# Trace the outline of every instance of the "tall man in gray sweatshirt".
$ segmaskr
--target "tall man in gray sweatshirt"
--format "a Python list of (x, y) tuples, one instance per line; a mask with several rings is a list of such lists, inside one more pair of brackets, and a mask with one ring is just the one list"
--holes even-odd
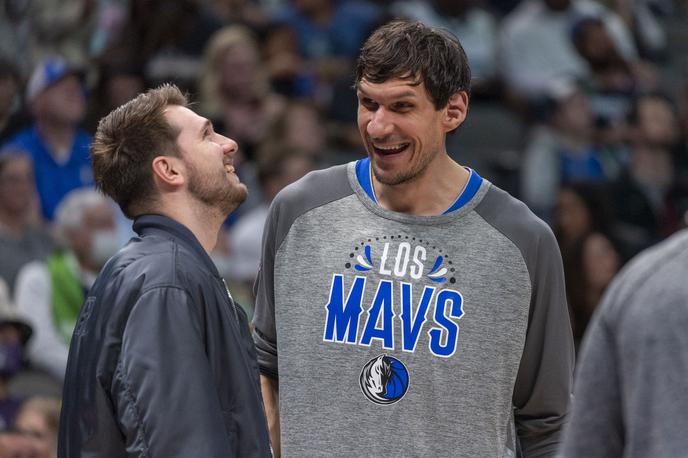
[(462, 125), (468, 111), (470, 72), (463, 48), (454, 36), (417, 23), (397, 22), (380, 27), (365, 43), (357, 64), (358, 126), (367, 151), (367, 158), (310, 174), (281, 192), (273, 202), (266, 225), (254, 323), (263, 394), (274, 450), (284, 456), (515, 456), (520, 446), (525, 456), (550, 456), (556, 451), (570, 396), (573, 353), (560, 254), (551, 231), (522, 204), (471, 170), (453, 161), (446, 151), (445, 136)]

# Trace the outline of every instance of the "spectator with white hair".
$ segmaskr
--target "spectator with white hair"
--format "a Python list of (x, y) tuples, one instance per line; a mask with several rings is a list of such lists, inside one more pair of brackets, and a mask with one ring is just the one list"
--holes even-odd
[(30, 319), (36, 334), (28, 349), (29, 359), (35, 366), (45, 370), (61, 381), (65, 372), (71, 335), (86, 294), (106, 260), (120, 248), (116, 230), (115, 214), (110, 200), (91, 188), (82, 188), (70, 192), (60, 204), (56, 210), (55, 230), (63, 247), (45, 260), (28, 263), (19, 273), (16, 284), (15, 295), (17, 305)]

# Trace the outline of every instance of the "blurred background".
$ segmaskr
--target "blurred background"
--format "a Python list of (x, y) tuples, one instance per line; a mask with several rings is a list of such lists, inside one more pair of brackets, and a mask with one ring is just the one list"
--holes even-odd
[(252, 314), (252, 285), (258, 269), (262, 231), (269, 204), (278, 191), (311, 170), (360, 158), (364, 155), (356, 125), (357, 101), (352, 87), (354, 62), (361, 44), (375, 27), (395, 18), (409, 18), (452, 31), (463, 42), (472, 70), (472, 94), (467, 122), (448, 138), (448, 151), (457, 160), (527, 203), (555, 231), (563, 256), (574, 335), (578, 344), (606, 286), (629, 258), (688, 224), (688, 4), (687, 0), (129, 0), (0, 0), (0, 432), (0, 451), (24, 448), (39, 456), (54, 456), (60, 393), (69, 341), (83, 299), (104, 261), (132, 236), (131, 224), (111, 202), (94, 191), (87, 148), (102, 116), (146, 89), (170, 81), (187, 91), (199, 112), (213, 121), (217, 130), (240, 143), (237, 172), (250, 189), (250, 199), (226, 221), (213, 258), (237, 300)]

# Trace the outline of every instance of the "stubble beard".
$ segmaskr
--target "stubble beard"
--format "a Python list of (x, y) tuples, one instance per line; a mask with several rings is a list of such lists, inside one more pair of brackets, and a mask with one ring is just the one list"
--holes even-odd
[(400, 171), (390, 176), (386, 176), (379, 171), (373, 159), (371, 161), (373, 174), (378, 182), (384, 185), (390, 186), (394, 186), (412, 182), (418, 179), (425, 172), (435, 156), (435, 154), (428, 154), (416, 165), (412, 165), (410, 169)]
[(192, 166), (190, 170), (188, 189), (191, 195), (208, 207), (216, 209), (226, 217), (245, 201), (248, 195), (247, 187), (243, 183), (231, 184), (226, 177), (226, 173), (223, 169), (219, 174), (207, 177), (203, 177), (201, 173)]

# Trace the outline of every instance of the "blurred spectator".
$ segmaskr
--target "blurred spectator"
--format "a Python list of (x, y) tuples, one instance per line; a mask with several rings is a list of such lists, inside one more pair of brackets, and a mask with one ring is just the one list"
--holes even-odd
[(35, 458), (37, 451), (35, 445), (31, 439), (21, 434), (13, 432), (0, 432), (0, 458)]
[(576, 51), (571, 40), (571, 28), (580, 17), (599, 17), (607, 26), (621, 54), (627, 58), (635, 58), (637, 52), (631, 36), (626, 26), (617, 15), (603, 6), (591, 0), (524, 0), (503, 20), (499, 44), (501, 75), (510, 91), (518, 98), (535, 99), (542, 97), (551, 86), (553, 81), (564, 78), (577, 79), (587, 76), (588, 72), (586, 64)]
[(374, 4), (364, 0), (292, 0), (274, 16), (277, 23), (288, 25), (295, 33), (300, 56), (304, 58), (308, 66), (313, 69), (319, 81), (329, 85), (340, 77), (351, 74), (352, 62), (364, 41), (376, 25), (381, 12)]
[(656, 89), (658, 84), (658, 76), (656, 70), (650, 63), (637, 59), (630, 59), (625, 57), (620, 53), (609, 32), (606, 25), (600, 18), (588, 17), (580, 20), (573, 27), (572, 36), (573, 42), (578, 52), (588, 65), (590, 72), (589, 77), (583, 80), (588, 94), (591, 100), (592, 110), (598, 124), (610, 130), (618, 130), (628, 114), (632, 100), (636, 94)]
[(686, 154), (684, 142), (681, 138), (677, 113), (670, 100), (660, 94), (649, 94), (638, 97), (634, 103), (629, 116), (630, 140), (632, 154), (629, 169), (614, 183), (614, 208), (620, 224), (619, 236), (629, 250), (627, 254), (632, 255), (670, 235), (684, 225), (688, 207), (688, 184), (685, 180), (685, 175), (675, 168), (677, 156)]
[(21, 79), (17, 68), (12, 62), (4, 58), (0, 57), (0, 145), (23, 127), (29, 123), (28, 117), (22, 107), (20, 94), (21, 88)]
[(57, 438), (59, 429), (60, 409), (60, 400), (58, 399), (37, 396), (27, 399), (22, 405), (16, 419), (15, 426), (16, 431), (31, 439), (36, 451), (35, 452), (34, 458), (57, 458)]
[(264, 136), (269, 125), (284, 108), (284, 99), (271, 91), (266, 70), (261, 61), (257, 43), (249, 30), (241, 26), (229, 26), (219, 31), (211, 38), (205, 51), (203, 72), (200, 81), (201, 104), (200, 111), (212, 120), (217, 131), (234, 139), (239, 145), (241, 153), (247, 158), (252, 158), (258, 144)]
[(120, 246), (116, 231), (115, 217), (110, 200), (93, 189), (86, 188), (71, 191), (57, 209), (55, 223), (57, 234), (64, 244), (64, 248), (47, 258), (45, 262), (36, 261), (28, 264), (20, 271), (17, 281), (15, 294), (17, 306), (30, 318), (35, 334), (29, 349), (30, 360), (38, 367), (46, 370), (59, 380), (63, 380), (67, 359), (69, 342), (81, 307), (87, 293), (104, 263), (115, 253)]
[(86, 105), (85, 90), (81, 70), (59, 57), (53, 57), (42, 62), (35, 70), (26, 88), (26, 98), (35, 122), (32, 126), (21, 131), (7, 143), (3, 149), (23, 150), (31, 157), (43, 216), (49, 221), (53, 218), (55, 209), (62, 198), (70, 190), (92, 184), (92, 175), (88, 151), (91, 137), (77, 126), (84, 120)]
[(553, 230), (562, 251), (567, 251), (576, 241), (582, 239), (587, 233), (598, 232), (604, 234), (612, 234), (614, 229), (611, 213), (610, 203), (607, 197), (607, 191), (604, 185), (597, 183), (586, 183), (582, 182), (565, 185), (558, 192), (552, 224)]
[(604, 292), (618, 271), (621, 265), (620, 255), (610, 239), (601, 232), (588, 232), (564, 249), (562, 253), (566, 283), (567, 297), (576, 348), (578, 347), (594, 311), (601, 299)]
[(223, 24), (204, 7), (204, 3), (196, 0), (180, 0), (171, 2), (164, 0), (130, 0), (127, 19), (119, 40), (115, 41), (112, 46), (104, 51), (103, 55), (115, 55), (127, 62), (143, 66), (145, 79), (152, 85), (167, 81), (174, 82), (186, 89), (193, 90), (201, 68), (201, 56), (208, 40)]
[(615, 11), (628, 27), (632, 34), (639, 51), (640, 55), (653, 61), (664, 58), (668, 42), (664, 24), (659, 20), (675, 12), (674, 2), (665, 0), (612, 0), (604, 2), (607, 6)]
[(549, 108), (545, 109), (546, 124), (538, 125), (533, 128), (525, 152), (521, 173), (521, 194), (523, 199), (537, 214), (546, 219), (550, 219), (559, 187), (564, 184), (582, 181), (605, 181), (618, 175), (621, 165), (617, 163), (615, 157), (605, 161), (600, 151), (593, 142), (593, 121), (588, 98), (575, 84), (564, 82), (552, 90), (548, 100)]
[(90, 46), (90, 53), (93, 59), (97, 59), (103, 57), (104, 51), (108, 50), (121, 38), (126, 23), (129, 4), (131, 0), (97, 0), (97, 9), (95, 13), (95, 29), (91, 35)]
[(410, 1), (396, 1), (391, 8), (392, 12), (414, 20), (420, 21), (429, 26), (443, 28), (450, 31), (459, 38), (470, 62), (472, 80), (471, 85), (472, 93), (478, 92), (496, 76), (496, 57), (497, 23), (492, 13), (481, 7), (479, 0), (434, 0), (428, 1), (412, 0)]
[[(309, 66), (305, 58), (300, 55), (297, 33), (289, 25), (277, 22), (271, 24), (269, 28), (265, 31), (265, 35), (262, 41), (261, 53), (265, 63), (271, 85), (277, 93), (291, 97), (297, 97), (308, 98), (314, 95), (317, 85), (317, 76), (314, 69)], [(346, 78), (348, 87), (351, 87), (351, 78)]]
[(0, 432), (9, 430), (13, 425), (23, 399), (11, 395), (9, 387), (11, 379), (21, 370), (24, 359), (24, 349), (32, 334), (32, 330), (26, 319), (21, 316), (10, 303), (10, 296), (6, 285), (0, 278)]
[(283, 149), (282, 155), (289, 155), (289, 151), (298, 151), (308, 156), (315, 162), (332, 161), (328, 156), (330, 152), (327, 141), (326, 128), (322, 122), (322, 117), (314, 103), (296, 100), (290, 100), (281, 112), (268, 127), (258, 152), (257, 162), (263, 162), (270, 159), (266, 154), (274, 156), (276, 151)]
[(98, 72), (99, 76), (97, 85), (90, 100), (89, 112), (87, 118), (87, 129), (95, 133), (99, 120), (116, 108), (122, 105), (144, 91), (146, 86), (142, 68), (133, 63), (119, 62), (115, 60), (109, 61), (107, 59), (101, 62)]
[(60, 55), (81, 66), (86, 65), (90, 52), (91, 35), (95, 29), (98, 0), (41, 0), (39, 1), (29, 1), (30, 7), (29, 13), (31, 20), (31, 35), (34, 47), (34, 62), (37, 62), (49, 56)]
[(265, 27), (269, 21), (269, 16), (270, 12), (265, 1), (247, 0), (208, 0), (210, 11), (225, 24), (243, 24), (255, 29)]
[(33, 58), (31, 50), (32, 33), (29, 10), (32, 2), (28, 0), (20, 1), (11, 1), (5, 0), (0, 5), (2, 9), (2, 13), (0, 13), (0, 55), (5, 57), (16, 65), (19, 74), (23, 77), (30, 72), (33, 65)]
[(23, 154), (8, 152), (0, 155), (0, 251), (2, 255), (0, 259), (0, 277), (6, 281), (13, 295), (15, 281), (18, 273), (22, 266), (30, 261), (44, 259), (54, 250), (54, 244), (52, 238), (39, 222), (39, 211), (33, 173), (30, 158)]

